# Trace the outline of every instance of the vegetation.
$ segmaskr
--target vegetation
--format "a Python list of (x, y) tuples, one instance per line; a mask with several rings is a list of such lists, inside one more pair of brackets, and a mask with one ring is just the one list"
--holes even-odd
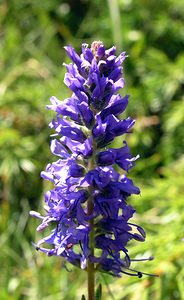
[[(141, 157), (136, 166), (130, 173), (137, 185), (141, 187), (142, 195), (129, 200), (137, 209), (136, 219), (147, 231), (147, 241), (136, 246), (132, 243), (130, 251), (135, 258), (140, 252), (144, 256), (154, 255), (155, 260), (143, 263), (141, 271), (159, 274), (159, 278), (145, 277), (138, 279), (126, 277), (116, 279), (105, 276), (98, 279), (103, 285), (104, 299), (127, 300), (167, 300), (184, 299), (184, 241), (184, 213), (183, 209), (184, 189), (183, 185), (184, 169), (184, 95), (184, 33), (183, 29), (184, 15), (184, 2), (173, 0), (151, 1), (141, 0), (80, 0), (76, 1), (68, 0), (39, 1), (33, 0), (1, 0), (0, 5), (0, 119), (1, 123), (0, 132), (0, 253), (1, 270), (0, 275), (0, 299), (5, 300), (13, 299), (48, 300), (77, 300), (85, 289), (85, 274), (77, 270), (67, 272), (59, 258), (49, 258), (36, 252), (31, 242), (39, 239), (35, 231), (38, 222), (29, 217), (29, 210), (38, 208), (43, 200), (43, 194), (49, 187), (40, 178), (40, 171), (44, 169), (47, 163), (53, 159), (49, 149), (50, 132), (48, 124), (54, 116), (44, 108), (52, 94), (62, 100), (70, 95), (63, 83), (65, 69), (62, 65), (63, 61), (68, 61), (63, 46), (71, 43), (78, 51), (82, 42), (90, 43), (95, 40), (102, 40), (107, 47), (117, 44), (118, 52), (125, 50), (129, 56), (126, 60), (124, 67), (126, 86), (124, 93), (131, 95), (127, 114), (137, 118), (134, 133), (128, 137), (133, 154), (139, 153)], [(122, 140), (118, 139), (115, 145), (121, 144)]]

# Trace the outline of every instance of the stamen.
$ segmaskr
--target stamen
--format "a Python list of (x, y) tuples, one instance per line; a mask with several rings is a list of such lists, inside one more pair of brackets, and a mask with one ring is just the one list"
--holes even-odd
[(147, 258), (143, 258), (141, 259), (142, 258), (138, 259), (131, 259), (131, 262), (138, 261), (151, 261), (155, 259), (153, 258), (155, 257), (151, 256)]

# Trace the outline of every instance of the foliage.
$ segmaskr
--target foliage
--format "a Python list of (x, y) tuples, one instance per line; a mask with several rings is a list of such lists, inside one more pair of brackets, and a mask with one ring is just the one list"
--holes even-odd
[[(184, 299), (183, 279), (184, 245), (181, 240), (184, 235), (183, 224), (183, 187), (184, 165), (183, 153), (184, 141), (184, 99), (182, 95), (184, 86), (184, 33), (183, 29), (184, 13), (184, 1), (168, 0), (161, 1), (129, 0), (102, 1), (98, 0), (60, 1), (10, 0), (0, 2), (0, 67), (0, 118), (1, 122), (0, 135), (0, 234), (1, 252), (0, 299), (41, 299), (45, 300), (60, 299), (79, 299), (85, 288), (85, 275), (76, 271), (67, 273), (58, 259), (48, 258), (36, 253), (30, 243), (36, 239), (34, 231), (38, 223), (28, 218), (28, 210), (37, 208), (43, 198), (43, 192), (50, 187), (43, 185), (39, 175), (51, 158), (49, 151), (49, 131), (47, 124), (52, 117), (50, 112), (44, 109), (52, 94), (63, 100), (68, 96), (67, 92), (62, 82), (65, 70), (61, 63), (67, 60), (62, 46), (72, 44), (77, 49), (82, 42), (91, 43), (94, 39), (102, 40), (107, 47), (116, 44), (119, 52), (125, 49), (129, 56), (124, 67), (124, 74), (126, 78), (126, 92), (131, 95), (130, 102), (127, 114), (137, 118), (134, 134), (128, 136), (130, 148), (133, 149), (133, 155), (139, 153), (141, 157), (131, 174), (137, 184), (142, 185), (142, 196), (131, 200), (137, 208), (137, 216), (148, 233), (147, 241), (138, 247), (133, 245), (131, 249), (132, 255), (142, 252), (143, 256), (150, 254), (155, 255), (155, 260), (144, 264), (145, 272), (160, 273), (160, 279), (146, 278), (135, 280), (126, 277), (116, 280), (105, 277), (99, 279), (103, 285), (104, 299), (145, 300), (153, 298), (157, 300)], [(120, 138), (114, 146), (121, 144)]]

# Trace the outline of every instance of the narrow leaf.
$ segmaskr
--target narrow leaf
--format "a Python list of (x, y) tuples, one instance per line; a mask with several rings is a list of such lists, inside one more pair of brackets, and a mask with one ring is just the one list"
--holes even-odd
[(97, 287), (95, 300), (101, 300), (102, 298), (102, 286), (100, 283), (98, 287)]

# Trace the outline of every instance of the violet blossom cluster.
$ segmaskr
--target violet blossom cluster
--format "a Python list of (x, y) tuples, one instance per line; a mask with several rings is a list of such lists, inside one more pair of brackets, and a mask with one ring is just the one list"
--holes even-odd
[[(51, 143), (51, 152), (59, 158), (47, 166), (46, 171), (41, 173), (42, 178), (53, 182), (54, 189), (45, 193), (46, 215), (42, 216), (33, 210), (30, 214), (40, 219), (41, 223), (36, 230), (40, 231), (52, 224), (52, 230), (50, 235), (43, 238), (37, 244), (37, 250), (44, 252), (49, 256), (60, 256), (70, 263), (83, 269), (87, 269), (87, 262), (89, 261), (94, 264), (96, 270), (120, 277), (122, 273), (141, 277), (143, 273), (130, 268), (131, 261), (126, 247), (129, 240), (145, 241), (145, 231), (139, 226), (130, 222), (135, 210), (131, 205), (127, 203), (127, 198), (131, 195), (140, 193), (139, 188), (134, 185), (132, 180), (127, 177), (127, 172), (133, 167), (138, 156), (132, 158), (128, 144), (124, 140), (121, 148), (113, 148), (109, 145), (117, 137), (130, 132), (135, 120), (129, 117), (124, 119), (120, 116), (126, 109), (128, 102), (128, 96), (123, 97), (117, 92), (124, 87), (124, 80), (122, 76), (122, 64), (126, 56), (125, 51), (116, 57), (116, 47), (106, 49), (101, 41), (95, 41), (89, 48), (87, 44), (82, 44), (82, 53), (80, 57), (71, 46), (64, 47), (73, 63), (65, 64), (67, 71), (64, 82), (72, 92), (72, 96), (60, 102), (56, 97), (51, 97), (51, 104), (46, 107), (56, 112), (56, 117), (49, 126), (55, 130), (55, 137)], [(122, 169), (121, 175), (116, 171), (115, 165)], [(91, 239), (90, 234), (93, 229), (92, 237), (93, 251), (91, 251)]]

